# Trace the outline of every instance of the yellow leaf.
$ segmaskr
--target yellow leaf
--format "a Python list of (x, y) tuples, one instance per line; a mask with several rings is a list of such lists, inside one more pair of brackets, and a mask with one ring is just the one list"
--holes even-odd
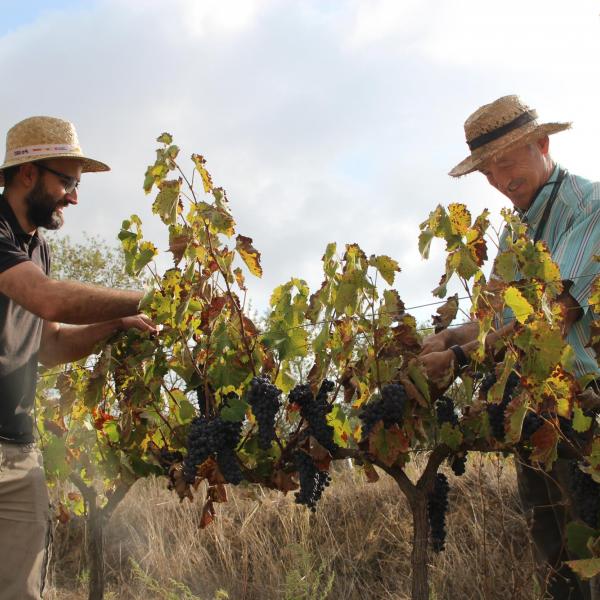
[(252, 245), (252, 238), (247, 237), (239, 234), (236, 239), (236, 249), (237, 251), (252, 274), (258, 277), (262, 277), (262, 268), (260, 264), (260, 254)]
[(200, 174), (202, 179), (204, 190), (206, 193), (210, 193), (213, 189), (213, 185), (211, 177), (209, 173), (205, 168), (204, 165), (206, 162), (203, 156), (197, 154), (193, 154), (192, 159), (195, 164), (197, 170)]
[(524, 323), (533, 312), (533, 308), (531, 305), (517, 288), (510, 286), (504, 291), (504, 299), (506, 303), (512, 310), (516, 319), (521, 323)]
[(453, 232), (461, 236), (465, 235), (471, 224), (471, 215), (464, 204), (456, 203), (451, 203), (448, 207), (448, 214)]

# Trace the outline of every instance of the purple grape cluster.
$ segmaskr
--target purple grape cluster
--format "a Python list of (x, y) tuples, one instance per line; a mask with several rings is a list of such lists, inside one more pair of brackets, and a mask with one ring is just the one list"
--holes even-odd
[(309, 385), (301, 384), (292, 389), (289, 394), (289, 401), (299, 406), (302, 418), (306, 420), (308, 424), (307, 433), (312, 436), (325, 448), (332, 454), (337, 450), (337, 446), (334, 441), (334, 429), (326, 422), (326, 415), (331, 411), (331, 407), (327, 400), (328, 394), (333, 390), (334, 386), (333, 382), (324, 379), (315, 398)]
[(583, 472), (576, 461), (572, 461), (569, 467), (570, 490), (574, 504), (573, 508), (575, 513), (584, 523), (593, 528), (598, 528), (598, 518), (600, 511), (600, 485), (588, 474)]
[(236, 485), (242, 481), (243, 477), (236, 457), (235, 450), (240, 441), (242, 422), (225, 421), (218, 417), (211, 418), (197, 417), (192, 420), (188, 433), (187, 448), (187, 455), (183, 462), (183, 472), (187, 483), (193, 483), (196, 477), (196, 468), (210, 457), (214, 457), (226, 482)]
[(307, 506), (312, 512), (316, 512), (316, 505), (320, 499), (324, 490), (330, 483), (331, 479), (329, 473), (325, 471), (320, 471), (315, 465), (313, 460), (308, 454), (298, 449), (294, 454), (294, 460), (298, 473), (300, 486), (300, 490), (295, 493), (295, 502)]
[(454, 426), (458, 425), (458, 417), (455, 412), (454, 402), (452, 398), (446, 396), (442, 396), (435, 402), (437, 422), (440, 426), (447, 422)]
[(275, 418), (281, 404), (280, 400), (281, 390), (271, 383), (268, 377), (254, 377), (250, 382), (247, 395), (247, 400), (250, 405), (258, 423), (258, 441), (260, 449), (267, 450), (270, 448), (275, 437)]
[(428, 516), (430, 528), (430, 534), (433, 550), (437, 553), (443, 551), (445, 543), (446, 533), (445, 520), (448, 507), (448, 499), (449, 485), (445, 474), (437, 473), (433, 489), (428, 496)]
[[(506, 408), (511, 400), (514, 392), (520, 381), (519, 377), (513, 370), (508, 377), (501, 402), (497, 403), (488, 404), (486, 408), (493, 437), (500, 441), (504, 441), (505, 431), (505, 414)], [(483, 380), (481, 386), (481, 393), (486, 396), (490, 389), (497, 379), (495, 373), (489, 373)]]
[(452, 455), (448, 460), (450, 466), (453, 472), (456, 476), (460, 476), (464, 474), (466, 470), (467, 452), (459, 452), (459, 453)]
[(359, 417), (362, 422), (363, 438), (366, 438), (379, 421), (383, 421), (385, 429), (395, 424), (401, 425), (404, 418), (404, 411), (407, 404), (407, 396), (404, 386), (400, 384), (389, 384), (382, 387), (380, 397), (364, 406), (359, 413)]

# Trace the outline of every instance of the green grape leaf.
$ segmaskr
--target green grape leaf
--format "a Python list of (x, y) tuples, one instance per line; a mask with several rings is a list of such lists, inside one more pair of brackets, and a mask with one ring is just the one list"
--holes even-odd
[(388, 285), (393, 285), (395, 278), (395, 273), (401, 270), (398, 264), (398, 262), (388, 256), (384, 255), (378, 256), (372, 255), (369, 259), (369, 264), (377, 269)]
[(581, 408), (575, 405), (573, 412), (573, 428), (576, 432), (581, 433), (585, 432), (589, 430), (591, 426), (593, 421), (592, 417), (586, 416)]
[(111, 443), (118, 443), (120, 439), (120, 435), (118, 423), (113, 420), (107, 420), (103, 422), (102, 430), (107, 437)]
[(342, 314), (353, 315), (358, 307), (359, 293), (362, 289), (365, 283), (364, 276), (360, 271), (355, 270), (343, 274), (341, 278), (340, 283), (336, 291), (335, 304), (335, 309), (338, 314)]
[(373, 428), (369, 434), (369, 452), (388, 466), (392, 466), (398, 459), (402, 453), (406, 452), (409, 448), (409, 441), (403, 431), (395, 424), (386, 430), (383, 426), (383, 422), (379, 421)]
[(411, 360), (408, 365), (407, 372), (410, 378), (415, 385), (418, 391), (427, 401), (429, 403), (431, 400), (428, 381), (425, 369), (423, 365), (415, 360)]
[(568, 550), (575, 556), (581, 559), (593, 558), (588, 546), (589, 538), (595, 538), (600, 535), (600, 531), (595, 530), (580, 522), (573, 521), (568, 524), (566, 529)]
[(500, 276), (504, 282), (511, 282), (516, 278), (517, 266), (516, 258), (512, 252), (505, 251), (498, 254), (495, 260), (493, 271), (496, 275)]
[(592, 558), (586, 559), (568, 561), (564, 562), (579, 576), (584, 579), (589, 579), (599, 574), (600, 572), (600, 558)]
[(176, 224), (177, 216), (182, 212), (183, 206), (180, 199), (181, 183), (181, 179), (177, 180), (165, 180), (159, 183), (159, 191), (152, 207), (152, 211), (157, 214), (165, 224)]
[(444, 422), (440, 429), (440, 442), (446, 445), (455, 451), (459, 448), (463, 441), (463, 435), (458, 427), (453, 427), (449, 422)]
[(171, 134), (166, 132), (163, 132), (157, 139), (156, 141), (163, 144), (168, 145), (172, 144), (173, 139)]
[(220, 413), (221, 418), (226, 421), (239, 422), (244, 420), (246, 413), (250, 408), (248, 403), (236, 396), (228, 398), (222, 406)]
[(331, 411), (327, 416), (327, 423), (334, 428), (334, 442), (339, 446), (344, 448), (348, 447), (350, 438), (352, 440), (352, 429), (349, 421), (346, 415), (340, 405), (337, 404), (333, 406)]
[(523, 422), (528, 409), (527, 404), (519, 398), (515, 398), (508, 406), (506, 412), (508, 419), (508, 428), (505, 435), (505, 441), (508, 443), (518, 443), (521, 437)]
[(67, 450), (64, 437), (51, 436), (43, 449), (44, 465), (46, 472), (53, 476), (60, 478), (66, 478), (71, 471), (71, 468), (67, 461)]
[(418, 240), (418, 248), (420, 253), (423, 258), (428, 259), (430, 251), (431, 243), (435, 236), (431, 230), (425, 230), (420, 233)]

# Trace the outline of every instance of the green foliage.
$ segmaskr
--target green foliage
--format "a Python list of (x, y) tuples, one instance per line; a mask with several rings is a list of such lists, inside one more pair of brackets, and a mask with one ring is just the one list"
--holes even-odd
[(65, 279), (85, 282), (112, 288), (125, 289), (135, 289), (140, 287), (140, 280), (129, 275), (126, 271), (123, 251), (118, 247), (111, 246), (105, 241), (98, 237), (85, 234), (83, 242), (75, 242), (68, 236), (59, 236), (54, 233), (46, 234), (52, 252), (51, 274), (53, 278), (64, 280)]
[(286, 577), (284, 593), (282, 597), (286, 600), (324, 600), (330, 596), (335, 578), (335, 572), (321, 559), (313, 556), (299, 545), (289, 547), (292, 556)]
[[(170, 578), (166, 584), (162, 584), (156, 579), (144, 571), (136, 561), (130, 558), (131, 569), (135, 579), (145, 587), (144, 591), (151, 592), (166, 600), (203, 600), (203, 598), (194, 594), (187, 585)], [(225, 590), (217, 590), (212, 600), (228, 600), (229, 596)]]

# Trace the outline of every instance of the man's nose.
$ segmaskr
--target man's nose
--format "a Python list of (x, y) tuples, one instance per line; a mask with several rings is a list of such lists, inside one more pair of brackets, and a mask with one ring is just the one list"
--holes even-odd
[(494, 181), (496, 186), (499, 191), (503, 192), (503, 193), (507, 191), (511, 180), (510, 176), (506, 174), (496, 173), (494, 176)]
[(68, 204), (77, 205), (78, 203), (78, 194), (77, 189), (76, 187), (73, 191), (65, 194), (64, 199)]

